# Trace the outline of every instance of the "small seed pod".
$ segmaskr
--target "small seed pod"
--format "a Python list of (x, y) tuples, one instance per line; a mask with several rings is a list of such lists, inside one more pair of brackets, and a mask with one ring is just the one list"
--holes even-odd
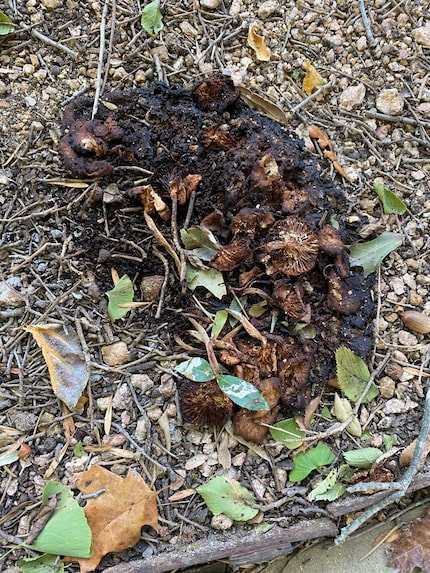
[(430, 333), (430, 317), (424, 314), (417, 311), (409, 310), (400, 314), (401, 319), (407, 328), (414, 331), (418, 333), (425, 334)]

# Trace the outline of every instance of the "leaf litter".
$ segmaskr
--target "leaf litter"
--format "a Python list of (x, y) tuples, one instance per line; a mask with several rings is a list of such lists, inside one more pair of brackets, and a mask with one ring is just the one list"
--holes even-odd
[[(106, 292), (107, 291), (109, 287), (105, 284), (103, 290), (103, 292)], [(127, 269), (122, 268), (121, 271), (122, 272), (126, 271)], [(312, 59), (312, 62), (315, 63), (314, 59)], [(101, 278), (100, 276), (99, 278)]]

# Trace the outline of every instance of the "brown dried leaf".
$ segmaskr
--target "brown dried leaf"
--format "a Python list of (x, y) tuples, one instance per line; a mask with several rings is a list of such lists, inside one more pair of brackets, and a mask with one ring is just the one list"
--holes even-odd
[(66, 331), (60, 324), (40, 324), (24, 328), (31, 333), (41, 349), (45, 361), (47, 365), (54, 393), (68, 408), (73, 409), (76, 405), (88, 381), (88, 371), (83, 351), (76, 334), (69, 326)]
[(325, 85), (327, 83), (325, 79), (321, 76), (314, 66), (307, 60), (305, 66), (306, 74), (303, 80), (303, 88), (307, 95), (310, 95), (314, 91)]
[(250, 24), (248, 34), (248, 44), (254, 51), (258, 60), (261, 61), (270, 61), (271, 53), (270, 49), (266, 46), (264, 42), (264, 38), (257, 33), (257, 30), (259, 27), (258, 23), (254, 22)]
[[(411, 463), (413, 456), (415, 452), (417, 440), (415, 439), (402, 451), (399, 458), (399, 462), (401, 466), (407, 466)], [(430, 451), (430, 435), (428, 435), (425, 442), (423, 453), (421, 457), (420, 464), (420, 470), (424, 464), (427, 457)]]
[(274, 103), (267, 99), (251, 91), (247, 88), (243, 86), (238, 86), (242, 97), (250, 106), (259, 111), (265, 114), (272, 119), (284, 125), (288, 123), (288, 118), (284, 111)]
[(80, 558), (81, 573), (85, 573), (95, 569), (104, 555), (110, 552), (119, 552), (133, 546), (139, 541), (142, 526), (147, 524), (157, 530), (157, 493), (150, 490), (141, 477), (130, 470), (124, 479), (99, 466), (92, 466), (89, 470), (79, 475), (75, 484), (83, 494), (91, 494), (100, 490), (106, 490), (96, 497), (89, 498), (85, 507), (85, 514), (93, 536), (93, 554), (91, 558), (87, 559)]
[(417, 567), (422, 569), (422, 573), (430, 573), (430, 510), (424, 517), (416, 519), (412, 522), (402, 528), (402, 533), (398, 539), (392, 544), (392, 554), (389, 566), (397, 569), (399, 573), (412, 573)]

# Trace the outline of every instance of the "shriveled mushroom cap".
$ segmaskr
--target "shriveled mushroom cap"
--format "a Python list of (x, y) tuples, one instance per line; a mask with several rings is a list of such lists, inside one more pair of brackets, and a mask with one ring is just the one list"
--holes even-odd
[(296, 276), (309, 271), (314, 267), (318, 252), (318, 237), (312, 230), (308, 224), (295, 216), (292, 216), (275, 223), (270, 230), (267, 237), (267, 243), (259, 250), (263, 253), (262, 260), (266, 267), (266, 272), (270, 275), (280, 272), (289, 276)]
[(233, 410), (233, 403), (221, 390), (215, 380), (203, 383), (192, 382), (187, 380), (181, 385), (180, 389), (181, 409), (186, 421), (192, 424), (201, 425), (221, 425), (231, 417)]

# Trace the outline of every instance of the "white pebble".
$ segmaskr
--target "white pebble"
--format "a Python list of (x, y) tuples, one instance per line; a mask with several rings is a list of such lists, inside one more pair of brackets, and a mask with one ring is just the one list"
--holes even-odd
[(382, 113), (389, 115), (397, 115), (401, 113), (403, 109), (404, 105), (404, 101), (402, 96), (401, 96), (396, 88), (390, 89), (385, 89), (380, 92), (376, 99), (376, 106), (378, 110)]
[(412, 35), (416, 42), (422, 45), (427, 48), (430, 48), (430, 24), (427, 24), (427, 25), (416, 29), (412, 31)]
[(366, 89), (364, 83), (359, 83), (359, 84), (351, 86), (347, 88), (342, 92), (340, 96), (339, 107), (348, 111), (352, 110), (355, 107), (359, 106), (363, 101), (366, 93)]

